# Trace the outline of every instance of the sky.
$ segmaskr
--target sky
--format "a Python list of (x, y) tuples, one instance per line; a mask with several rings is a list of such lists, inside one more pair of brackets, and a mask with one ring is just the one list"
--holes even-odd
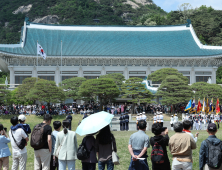
[(210, 6), (211, 6), (215, 9), (218, 10), (222, 10), (222, 0), (153, 0), (153, 1), (156, 5), (161, 7), (161, 8), (167, 12), (178, 10), (178, 6), (179, 6), (184, 3), (190, 3), (193, 8), (199, 7), (203, 5), (205, 5), (209, 7)]

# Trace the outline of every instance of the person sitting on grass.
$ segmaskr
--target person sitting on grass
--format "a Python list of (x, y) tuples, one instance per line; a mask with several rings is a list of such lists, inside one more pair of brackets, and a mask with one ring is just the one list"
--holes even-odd
[(185, 129), (182, 131), (188, 134), (192, 136), (191, 137), (195, 140), (193, 141), (197, 142), (198, 134), (199, 134), (198, 131), (195, 135), (195, 138), (193, 135), (190, 130), (192, 126), (192, 124), (189, 120), (185, 120), (183, 123), (183, 128)]
[[(149, 142), (149, 136), (145, 134), (145, 129), (146, 131), (147, 124), (145, 120), (140, 120), (138, 123), (138, 125), (139, 131), (135, 133), (130, 136), (128, 148), (131, 155), (131, 160), (130, 165), (128, 170), (149, 170), (147, 159), (147, 147), (148, 149), (150, 145)], [(138, 160), (138, 158), (144, 158), (144, 160)]]
[[(222, 145), (222, 141), (215, 136), (217, 132), (217, 128), (216, 124), (212, 123), (208, 125), (207, 131), (209, 135), (207, 139), (202, 142), (201, 145), (199, 153), (199, 169), (201, 170), (205, 169), (206, 170), (214, 170), (212, 169), (222, 170), (222, 166), (221, 163), (222, 163), (221, 159)], [(211, 168), (213, 161), (216, 167), (217, 168)], [(218, 165), (216, 165), (217, 163), (218, 161)], [(211, 148), (213, 147), (214, 149)], [(218, 158), (220, 159), (217, 159)], [(214, 162), (215, 161), (217, 162)]]
[(13, 131), (17, 130), (18, 128), (22, 128), (27, 135), (31, 133), (31, 130), (29, 124), (25, 124), (26, 117), (23, 115), (19, 115), (18, 119), (20, 123), (20, 124), (15, 125), (17, 126), (12, 126), (11, 129)]

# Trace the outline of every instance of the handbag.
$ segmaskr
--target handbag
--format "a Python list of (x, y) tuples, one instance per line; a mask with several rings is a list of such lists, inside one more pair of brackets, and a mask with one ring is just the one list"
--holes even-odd
[(22, 138), (22, 139), (19, 145), (17, 143), (11, 130), (11, 134), (15, 142), (19, 149), (22, 149), (20, 150), (24, 149), (27, 142), (26, 139)]
[(117, 154), (114, 150), (113, 144), (113, 140), (112, 143), (112, 161), (114, 165), (119, 165), (120, 163), (119, 162), (119, 158)]
[(55, 153), (55, 155), (58, 159), (60, 151), (60, 150), (62, 146), (64, 143), (66, 137), (66, 135), (63, 139), (62, 143), (60, 144)]

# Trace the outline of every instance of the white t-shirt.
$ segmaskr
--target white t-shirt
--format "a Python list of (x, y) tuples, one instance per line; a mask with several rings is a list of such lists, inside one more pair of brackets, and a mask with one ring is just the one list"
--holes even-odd
[(197, 137), (194, 137), (192, 133), (188, 132), (184, 132), (188, 134), (194, 139), (195, 143), (197, 142)]
[(161, 122), (164, 122), (163, 119), (164, 118), (163, 115), (159, 115), (159, 118)]
[[(20, 128), (14, 131), (11, 131), (10, 129), (9, 134), (9, 135), (11, 143), (13, 155), (19, 155), (23, 154), (27, 152), (26, 148), (25, 146), (22, 150), (18, 148), (17, 144), (21, 144), (20, 143), (22, 139), (23, 138), (27, 138), (27, 136), (23, 129)], [(11, 132), (12, 132), (15, 139), (15, 141), (13, 138)], [(15, 142), (16, 139), (17, 145)]]

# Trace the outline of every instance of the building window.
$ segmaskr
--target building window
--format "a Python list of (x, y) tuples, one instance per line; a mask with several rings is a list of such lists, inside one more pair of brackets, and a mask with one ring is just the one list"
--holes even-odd
[(38, 74), (55, 74), (55, 71), (38, 71)]
[(129, 74), (146, 74), (146, 71), (129, 71)]
[(22, 81), (26, 78), (30, 78), (32, 76), (15, 76), (15, 84), (22, 84)]
[(106, 74), (110, 74), (117, 73), (123, 74), (123, 71), (107, 71)]
[(186, 74), (190, 74), (190, 72), (188, 71), (179, 71), (179, 73)]
[(82, 73), (87, 74), (101, 74), (101, 72), (99, 71), (85, 71)]
[(32, 71), (15, 71), (14, 74), (32, 74)]
[(196, 82), (207, 82), (210, 77), (211, 79), (211, 76), (196, 76)]
[(98, 76), (84, 76), (84, 78), (89, 79), (96, 79), (100, 77)]
[(62, 76), (62, 81), (66, 79), (70, 79), (78, 76)]
[(54, 81), (54, 76), (38, 76), (38, 78), (51, 81)]
[(146, 79), (148, 77), (144, 76), (129, 76), (129, 78), (137, 78)]
[(194, 73), (197, 75), (211, 75), (213, 73), (211, 72), (204, 72), (198, 71)]
[(78, 74), (78, 71), (63, 71), (61, 72), (60, 70), (60, 74)]
[(190, 84), (190, 76), (184, 76), (188, 78), (188, 84)]

